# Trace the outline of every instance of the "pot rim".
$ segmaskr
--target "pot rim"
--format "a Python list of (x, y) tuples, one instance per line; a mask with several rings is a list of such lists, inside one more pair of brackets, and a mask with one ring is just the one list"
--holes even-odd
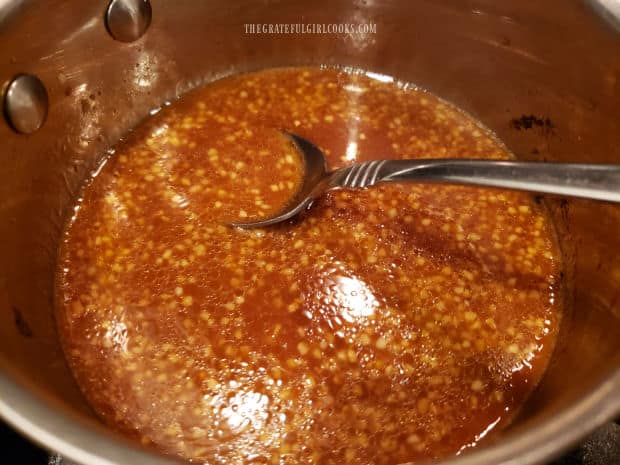
[[(0, 418), (34, 442), (79, 464), (98, 465), (126, 465), (148, 463), (152, 465), (168, 465), (187, 463), (177, 459), (158, 455), (105, 433), (105, 429), (89, 428), (70, 415), (60, 411), (9, 376), (6, 371), (0, 371)], [(481, 464), (514, 465), (535, 465), (553, 459), (593, 430), (620, 414), (620, 368), (617, 368), (579, 401), (563, 409), (559, 413), (522, 433), (507, 438), (485, 447), (475, 448), (460, 457), (454, 457), (438, 463), (444, 465), (477, 465)]]

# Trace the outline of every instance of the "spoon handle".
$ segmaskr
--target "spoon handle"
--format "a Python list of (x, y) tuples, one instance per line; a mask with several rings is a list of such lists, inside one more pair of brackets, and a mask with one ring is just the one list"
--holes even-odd
[(503, 188), (616, 202), (620, 202), (620, 165), (604, 164), (577, 164), (538, 162), (502, 161), (471, 159), (419, 159), (417, 160), (387, 160), (367, 162), (351, 167), (346, 176), (341, 177), (339, 184), (343, 187), (364, 187), (381, 182), (406, 181), (462, 184)]

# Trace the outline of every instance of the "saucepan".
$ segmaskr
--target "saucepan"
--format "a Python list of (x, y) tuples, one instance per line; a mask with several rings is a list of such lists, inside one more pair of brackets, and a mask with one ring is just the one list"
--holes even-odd
[[(111, 432), (98, 421), (81, 396), (66, 365), (57, 338), (52, 310), (55, 262), (60, 233), (82, 183), (110, 147), (152, 110), (201, 84), (234, 73), (279, 66), (312, 65), (340, 65), (386, 74), (426, 89), (466, 110), (495, 132), (518, 159), (620, 164), (620, 4), (615, 0), (492, 1), (488, 0), (252, 0), (177, 0), (49, 1), (0, 0), (0, 95), (4, 111), (0, 118), (0, 417), (34, 441), (82, 465), (170, 464), (175, 460), (153, 454)], [(597, 201), (544, 198), (559, 235), (564, 260), (563, 283), (567, 297), (560, 338), (545, 377), (512, 425), (468, 453), (444, 462), (457, 465), (535, 464), (547, 462), (601, 424), (620, 415), (620, 207)], [(368, 24), (366, 32), (284, 30), (263, 28), (263, 24)]]

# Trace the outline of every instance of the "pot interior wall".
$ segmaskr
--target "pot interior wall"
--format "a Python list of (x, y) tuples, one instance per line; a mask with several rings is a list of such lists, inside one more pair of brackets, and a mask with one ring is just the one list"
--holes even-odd
[[(314, 1), (168, 2), (153, 0), (153, 21), (144, 38), (129, 44), (112, 40), (103, 22), (104, 2), (77, 2), (70, 7), (60, 0), (26, 3), (0, 23), (0, 84), (21, 72), (36, 73), (46, 85), (50, 100), (48, 119), (42, 130), (28, 136), (16, 134), (0, 119), (0, 359), (2, 368), (83, 419), (91, 416), (66, 367), (56, 337), (52, 311), (55, 256), (64, 221), (70, 215), (79, 186), (108, 148), (153, 108), (199, 84), (232, 73), (275, 66), (319, 64), (346, 65), (386, 74), (419, 85), (465, 109), (491, 128), (520, 159), (620, 163), (620, 36), (584, 2), (549, 0), (544, 2), (442, 1), (331, 1), (319, 8)], [(548, 199), (548, 205), (556, 223), (566, 260), (567, 311), (558, 348), (544, 380), (513, 428), (517, 430), (542, 421), (583, 397), (591, 388), (620, 367), (620, 207), (595, 202)], [(297, 23), (377, 23), (376, 35), (244, 35), (245, 23)], [(514, 123), (533, 114), (531, 128)]]

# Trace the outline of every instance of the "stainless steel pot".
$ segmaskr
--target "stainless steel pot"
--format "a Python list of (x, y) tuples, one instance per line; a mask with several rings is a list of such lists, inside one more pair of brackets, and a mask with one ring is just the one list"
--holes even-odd
[[(282, 65), (341, 64), (379, 72), (422, 86), (468, 111), (494, 130), (519, 158), (567, 161), (620, 162), (620, 34), (614, 25), (620, 6), (617, 0), (581, 1), (402, 0), (300, 1), (153, 0), (150, 26), (145, 8), (129, 11), (115, 4), (106, 24), (106, 1), (59, 1), (40, 2), (0, 0), (0, 84), (6, 97), (4, 114), (14, 127), (32, 134), (20, 134), (0, 117), (0, 417), (42, 445), (84, 465), (169, 464), (172, 460), (151, 454), (115, 435), (98, 423), (75, 386), (58, 345), (51, 307), (56, 250), (63, 223), (70, 213), (80, 183), (96, 165), (103, 153), (153, 108), (199, 84), (235, 72)], [(566, 263), (565, 278), (568, 305), (557, 350), (544, 379), (513, 426), (472, 451), (445, 463), (464, 465), (544, 463), (606, 420), (620, 414), (620, 207), (595, 202), (549, 199), (548, 205), (559, 232)], [(356, 35), (337, 34), (245, 35), (245, 23), (359, 23), (376, 22), (376, 34)], [(20, 72), (34, 74), (44, 86), (36, 90), (36, 80), (9, 85)], [(144, 7), (145, 0), (125, 2)]]

